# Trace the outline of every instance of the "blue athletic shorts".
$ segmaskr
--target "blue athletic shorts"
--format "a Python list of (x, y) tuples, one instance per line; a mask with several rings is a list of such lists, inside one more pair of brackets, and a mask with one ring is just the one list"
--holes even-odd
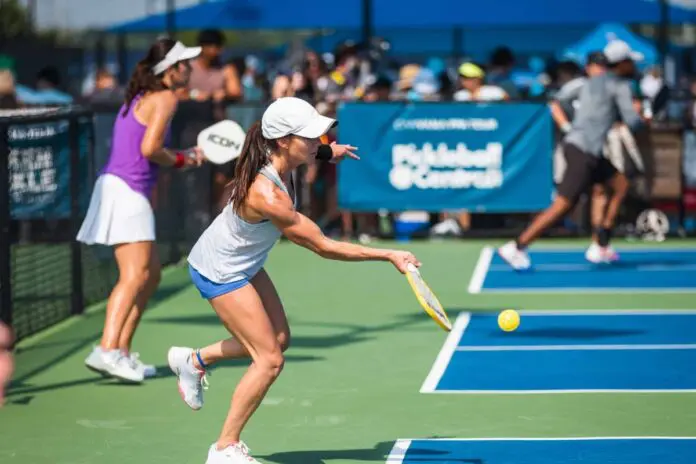
[(211, 281), (202, 275), (193, 267), (189, 264), (189, 273), (194, 284), (203, 298), (207, 299), (211, 299), (216, 297), (233, 291), (243, 287), (250, 282), (245, 278), (241, 280), (229, 283), (216, 283)]

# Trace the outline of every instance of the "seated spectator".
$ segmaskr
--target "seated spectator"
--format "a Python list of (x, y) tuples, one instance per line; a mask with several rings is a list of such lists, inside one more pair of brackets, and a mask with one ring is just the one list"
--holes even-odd
[(313, 88), (314, 98), (315, 101), (320, 101), (324, 99), (327, 90), (329, 86), (329, 82), (328, 69), (325, 61), (315, 52), (310, 50), (306, 53), (303, 68), (305, 77)]
[(412, 88), (408, 95), (409, 100), (418, 101), (436, 101), (440, 100), (440, 82), (433, 71), (427, 68), (421, 68), (413, 81)]
[(374, 82), (368, 87), (363, 99), (365, 101), (370, 102), (389, 101), (391, 97), (392, 83), (386, 76), (380, 76), (375, 78)]
[(94, 85), (92, 91), (87, 96), (91, 102), (108, 101), (123, 101), (125, 90), (119, 86), (115, 76), (106, 68), (101, 68), (96, 71), (94, 79)]
[(335, 54), (335, 69), (330, 73), (326, 93), (326, 100), (331, 102), (351, 100), (357, 97), (356, 92), (358, 87), (358, 83), (354, 71), (356, 70), (359, 63), (356, 46), (351, 45), (342, 45)]
[(61, 84), (61, 77), (57, 68), (53, 66), (48, 66), (43, 68), (37, 73), (36, 80), (36, 90), (20, 85), (16, 85), (17, 98), (22, 103), (28, 105), (70, 105), (73, 101), (73, 97), (59, 89)]
[(508, 95), (501, 87), (494, 85), (484, 85), (485, 73), (482, 68), (470, 62), (466, 62), (461, 65), (458, 70), (460, 81), (461, 90), (457, 91), (453, 97), (455, 101), (497, 101), (510, 99)]
[(490, 61), (490, 66), (487, 78), (487, 83), (502, 88), (511, 99), (519, 99), (520, 95), (519, 91), (514, 83), (511, 76), (515, 63), (515, 57), (512, 51), (507, 47), (498, 47), (492, 53)]
[(297, 79), (292, 76), (296, 73), (290, 72), (281, 72), (275, 77), (271, 93), (271, 98), (274, 100), (285, 97), (295, 97), (295, 87), (297, 83)]
[(414, 81), (420, 72), (421, 66), (417, 64), (406, 64), (399, 69), (398, 80), (396, 86), (397, 93), (394, 97), (399, 100), (406, 99), (409, 93), (413, 88)]
[(242, 76), (241, 81), (243, 96), (244, 101), (262, 101), (267, 95), (265, 88), (266, 80), (264, 76), (264, 71), (262, 63), (255, 55), (249, 55), (240, 62), (237, 68)]

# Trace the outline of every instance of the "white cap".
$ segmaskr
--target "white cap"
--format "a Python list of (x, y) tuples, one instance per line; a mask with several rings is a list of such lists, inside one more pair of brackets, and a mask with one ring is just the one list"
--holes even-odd
[(608, 63), (613, 64), (626, 60), (641, 61), (643, 60), (643, 54), (633, 51), (626, 42), (619, 40), (611, 40), (605, 47), (603, 52), (606, 58)]
[(336, 124), (336, 120), (322, 115), (310, 104), (304, 100), (294, 97), (283, 97), (274, 101), (266, 110), (263, 115), (261, 125), (264, 138), (269, 139), (277, 139), (291, 134), (309, 138), (317, 138), (325, 134)]
[(153, 68), (153, 72), (155, 75), (159, 75), (178, 62), (189, 60), (198, 56), (201, 52), (201, 47), (187, 47), (180, 42), (177, 41), (170, 51), (167, 54), (163, 60), (156, 64)]

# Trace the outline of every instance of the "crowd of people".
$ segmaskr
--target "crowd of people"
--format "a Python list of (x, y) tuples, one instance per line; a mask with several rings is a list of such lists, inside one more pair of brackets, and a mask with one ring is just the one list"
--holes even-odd
[[(280, 97), (294, 96), (312, 103), (324, 116), (335, 117), (337, 103), (341, 101), (508, 101), (533, 99), (553, 102), (557, 93), (566, 91), (597, 70), (602, 53), (589, 54), (587, 64), (573, 61), (522, 63), (510, 47), (502, 46), (493, 51), (485, 64), (464, 59), (456, 62), (435, 57), (421, 63), (397, 61), (386, 56), (377, 42), (368, 47), (361, 44), (343, 43), (331, 54), (320, 54), (310, 49), (292, 48), (283, 60), (271, 63), (253, 55), (227, 59), (225, 36), (220, 30), (203, 30), (198, 35), (196, 45), (201, 47), (201, 55), (192, 62), (192, 72), (189, 86), (176, 92), (179, 100), (216, 101), (229, 105), (242, 103), (264, 105)], [(338, 208), (336, 166), (321, 164), (308, 168), (304, 180), (309, 186), (311, 213), (321, 226), (347, 239), (356, 237), (365, 242), (380, 232), (378, 214), (355, 214)], [(18, 92), (9, 73), (0, 71), (0, 97), (9, 104), (23, 101), (64, 102), (122, 101), (125, 90), (114, 74), (105, 68), (97, 70), (83, 85), (82, 94), (71, 97), (60, 93), (60, 75), (49, 67), (36, 78), (41, 95)], [(664, 113), (669, 92), (659, 66), (641, 67), (641, 74), (630, 77), (636, 108), (657, 119)], [(462, 236), (475, 227), (481, 215), (463, 211), (443, 211), (433, 216), (429, 235), (435, 237)], [(617, 125), (608, 136), (606, 151), (613, 162), (621, 164), (625, 152), (637, 163), (641, 155), (631, 134)], [(558, 139), (566, 131), (570, 121), (558, 121), (560, 107), (552, 102), (550, 108), (558, 126)], [(695, 105), (691, 101), (682, 111), (682, 121), (688, 127), (692, 125)], [(556, 181), (565, 165), (558, 150), (555, 159)], [(531, 68), (537, 71), (520, 78), (520, 68)], [(234, 116), (234, 108), (226, 114)]]
[[(534, 67), (540, 71), (532, 78), (520, 79), (516, 71), (521, 66), (511, 48), (501, 46), (492, 52), (487, 64), (464, 60), (451, 64), (440, 58), (431, 58), (422, 63), (409, 62), (395, 63), (380, 53), (378, 44), (371, 47), (350, 43), (341, 44), (332, 54), (321, 55), (308, 49), (292, 50), (281, 63), (265, 63), (255, 55), (224, 62), (225, 43), (224, 36), (220, 31), (206, 30), (199, 33), (197, 45), (202, 47), (201, 57), (193, 61), (192, 77), (188, 88), (178, 93), (179, 98), (199, 101), (212, 100), (229, 102), (270, 102), (282, 97), (293, 96), (311, 102), (324, 116), (335, 117), (337, 104), (342, 101), (509, 101), (530, 99), (554, 101), (554, 96), (570, 81), (576, 83), (593, 72), (601, 53), (590, 54), (588, 64), (567, 61)], [(336, 166), (322, 164), (309, 167), (305, 179), (309, 187), (312, 211), (319, 224), (347, 239), (356, 237), (365, 242), (378, 233), (379, 215), (363, 213), (356, 214), (338, 209)], [(640, 112), (663, 111), (668, 92), (659, 67), (648, 67), (643, 74), (630, 77), (636, 105)], [(467, 211), (443, 212), (435, 217), (429, 234), (436, 237), (464, 235), (472, 226), (472, 214)], [(610, 132), (607, 150), (617, 163), (627, 150), (636, 159), (640, 158), (635, 143), (626, 131), (618, 127)], [(557, 172), (563, 169), (563, 159), (556, 156)], [(558, 114), (557, 107), (551, 106), (555, 118)], [(558, 138), (566, 129), (559, 126)]]

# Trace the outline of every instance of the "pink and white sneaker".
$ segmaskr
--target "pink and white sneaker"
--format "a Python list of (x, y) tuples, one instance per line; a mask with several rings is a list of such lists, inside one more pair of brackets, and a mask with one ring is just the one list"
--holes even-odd
[(208, 386), (206, 372), (198, 370), (193, 363), (193, 349), (185, 347), (171, 347), (168, 352), (168, 360), (169, 366), (173, 373), (177, 376), (179, 393), (186, 404), (193, 410), (198, 410), (202, 408), (203, 404), (203, 390), (207, 390)]
[(593, 242), (588, 248), (585, 253), (585, 258), (590, 262), (596, 264), (606, 264), (615, 262), (619, 260), (619, 256), (617, 252), (610, 246), (602, 247), (598, 244)]
[(221, 450), (217, 450), (217, 444), (215, 443), (210, 447), (206, 464), (262, 464), (252, 457), (249, 449), (244, 442), (240, 441), (241, 442), (229, 446)]
[(610, 263), (616, 262), (620, 260), (620, 257), (618, 253), (609, 245), (609, 246), (603, 248), (603, 253), (606, 260)]
[(521, 271), (528, 270), (531, 268), (531, 262), (527, 252), (523, 250), (519, 250), (515, 242), (511, 241), (500, 247), (497, 251), (501, 258), (507, 262), (513, 269)]

